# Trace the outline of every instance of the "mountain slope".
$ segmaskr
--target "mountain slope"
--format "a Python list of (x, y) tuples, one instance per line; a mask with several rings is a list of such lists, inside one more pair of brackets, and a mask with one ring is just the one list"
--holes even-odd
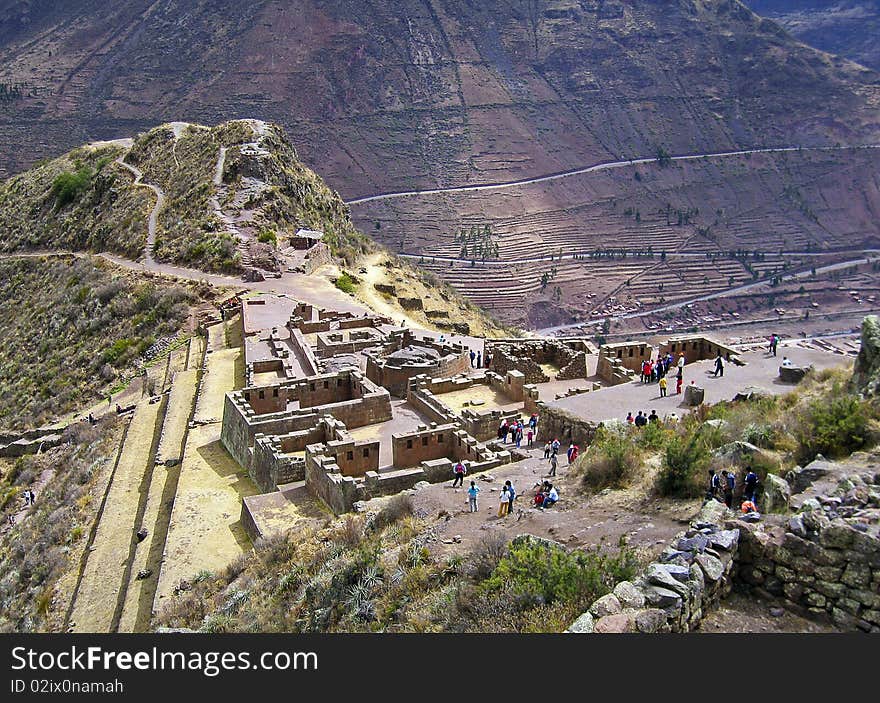
[(747, 0), (746, 4), (756, 12), (777, 22), (803, 42), (828, 52), (840, 55), (876, 70), (880, 70), (880, 2), (873, 0)]
[(67, 5), (17, 0), (0, 9), (0, 83), (20, 88), (0, 110), (0, 166), (12, 171), (49, 152), (92, 139), (125, 136), (160, 121), (182, 119), (211, 124), (234, 117), (256, 117), (284, 124), (301, 147), (302, 157), (347, 197), (383, 191), (509, 178), (559, 170), (612, 157), (651, 154), (661, 142), (676, 154), (776, 142), (862, 142), (877, 136), (877, 76), (849, 63), (811, 51), (732, 0), (616, 1), (520, 0), (492, 5), (461, 0), (406, 0), (392, 4), (369, 0), (306, 0), (246, 3), (133, 0), (121, 7), (90, 1)]

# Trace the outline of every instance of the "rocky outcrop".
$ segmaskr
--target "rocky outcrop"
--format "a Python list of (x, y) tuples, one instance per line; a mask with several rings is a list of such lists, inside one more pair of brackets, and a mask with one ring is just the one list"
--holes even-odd
[(852, 384), (856, 390), (870, 396), (876, 396), (880, 387), (880, 319), (875, 315), (871, 315), (864, 318), (861, 329), (861, 347), (855, 363)]
[(773, 474), (768, 473), (765, 479), (763, 489), (760, 500), (760, 510), (764, 513), (768, 513), (787, 512), (789, 508), (789, 503), (791, 495), (791, 489), (789, 483), (785, 480)]
[(618, 583), (612, 592), (596, 600), (565, 632), (571, 633), (629, 633), (687, 632), (698, 628), (704, 616), (731, 588), (731, 577), (740, 534), (738, 528), (722, 529), (719, 524), (732, 514), (724, 506), (716, 501), (708, 501), (688, 530), (679, 533), (661, 555), (659, 560), (648, 565), (643, 573), (635, 579)]

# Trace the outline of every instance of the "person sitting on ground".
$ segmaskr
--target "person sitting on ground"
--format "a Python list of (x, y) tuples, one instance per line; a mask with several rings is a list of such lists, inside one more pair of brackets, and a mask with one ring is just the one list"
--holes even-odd
[(627, 414), (626, 418), (626, 422), (629, 424), (633, 424), (634, 422), (634, 418), (631, 412), (631, 411)]
[(657, 414), (655, 409), (652, 409), (651, 413), (648, 417), (648, 421), (651, 422), (658, 422), (660, 418)]
[(559, 498), (558, 493), (555, 487), (551, 484), (550, 484), (542, 506), (542, 508), (547, 508), (558, 502)]
[(536, 482), (533, 487), (534, 494), (533, 501), (535, 507), (541, 507), (543, 503), (545, 497), (543, 486), (541, 482)]
[(643, 412), (644, 411), (639, 411), (634, 421), (635, 426), (640, 427), (638, 428), (644, 427), (647, 423), (647, 419)]
[(744, 514), (757, 513), (757, 507), (754, 502), (749, 500), (744, 500), (741, 505), (741, 512)]

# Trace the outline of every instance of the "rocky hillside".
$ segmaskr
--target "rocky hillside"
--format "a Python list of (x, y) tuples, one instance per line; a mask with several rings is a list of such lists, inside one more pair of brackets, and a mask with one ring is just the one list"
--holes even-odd
[[(156, 259), (211, 271), (237, 272), (242, 269), (242, 259), (254, 254), (270, 258), (272, 246), (258, 247), (262, 244), (274, 245), (281, 236), (301, 228), (322, 230), (333, 254), (351, 260), (369, 248), (369, 241), (356, 231), (340, 198), (312, 171), (301, 164), (295, 150), (280, 127), (253, 120), (237, 120), (212, 127), (177, 123), (156, 127), (133, 138), (84, 146), (14, 177), (0, 185), (0, 231), (5, 232), (0, 249), (10, 251), (30, 248), (111, 251), (136, 260), (145, 251)], [(156, 204), (157, 195), (163, 199), (155, 223), (155, 242), (148, 243), (150, 213)]]
[(257, 117), (285, 124), (310, 164), (347, 197), (392, 190), (497, 180), (560, 170), (617, 156), (650, 155), (663, 143), (671, 152), (692, 153), (773, 142), (822, 143), (868, 141), (877, 135), (877, 75), (841, 59), (830, 58), (799, 44), (772, 22), (761, 19), (736, 0), (517, 0), (501, 4), (451, 0), (384, 2), (376, 0), (296, 0), (292, 2), (201, 2), (134, 0), (120, 5), (90, 1), (59, 4), (26, 0), (2, 5), (0, 20), (0, 167), (11, 174), (38, 159), (92, 139), (128, 136), (162, 121), (184, 119), (210, 125), (234, 117)]
[(746, 4), (756, 12), (777, 22), (799, 39), (812, 46), (847, 58), (876, 70), (880, 69), (880, 44), (877, 39), (880, 34), (880, 4), (875, 0), (746, 0)]
[(174, 286), (149, 280), (96, 259), (73, 257), (44, 257), (0, 258), (0, 297), (5, 303), (0, 311), (0, 430), (35, 428), (60, 416), (106, 398), (104, 393), (135, 373), (136, 362), (158, 341), (186, 330), (192, 309), (200, 300), (194, 286)]

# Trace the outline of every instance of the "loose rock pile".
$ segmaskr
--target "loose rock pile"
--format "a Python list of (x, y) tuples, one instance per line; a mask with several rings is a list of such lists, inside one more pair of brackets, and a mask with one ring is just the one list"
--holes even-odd
[(658, 561), (650, 564), (641, 575), (632, 582), (625, 581), (617, 584), (612, 592), (598, 599), (567, 629), (568, 633), (685, 632), (698, 628), (705, 614), (730, 592), (732, 572), (740, 535), (739, 528), (723, 529), (719, 526), (730, 514), (723, 504), (710, 500), (687, 530), (679, 533), (661, 555)]

